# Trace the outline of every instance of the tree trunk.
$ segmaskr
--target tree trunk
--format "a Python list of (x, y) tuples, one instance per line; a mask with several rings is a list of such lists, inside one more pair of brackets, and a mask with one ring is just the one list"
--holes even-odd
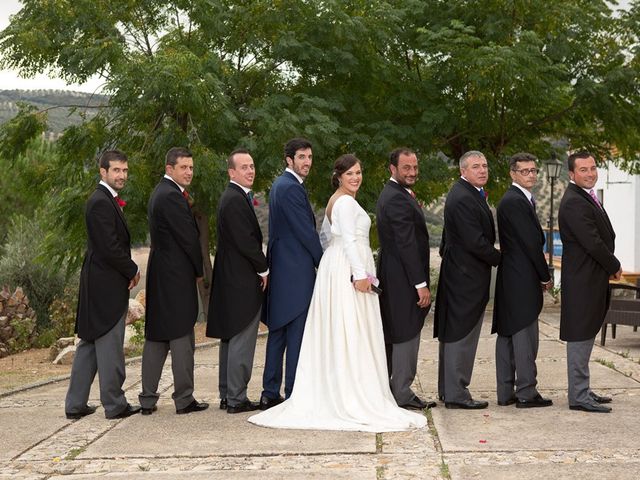
[(209, 217), (198, 210), (194, 210), (194, 216), (200, 232), (200, 243), (203, 260), (203, 266), (204, 278), (203, 282), (198, 283), (198, 289), (204, 315), (204, 320), (206, 321), (208, 317), (208, 312), (210, 292), (210, 285), (212, 277), (212, 264), (209, 249)]

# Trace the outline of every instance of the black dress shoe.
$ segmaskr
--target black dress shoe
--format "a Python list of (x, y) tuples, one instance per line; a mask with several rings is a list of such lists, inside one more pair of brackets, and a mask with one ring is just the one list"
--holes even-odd
[(262, 410), (266, 410), (283, 402), (284, 398), (280, 396), (274, 399), (266, 396), (262, 395), (260, 400), (259, 409)]
[(226, 397), (220, 400), (219, 408), (222, 410), (226, 410), (228, 406)]
[(418, 396), (414, 395), (414, 397), (408, 402), (402, 405), (398, 405), (402, 408), (412, 410), (422, 410), (426, 408), (432, 408), (436, 406), (436, 402), (430, 401), (426, 401), (419, 398)]
[(498, 400), (497, 404), (500, 406), (508, 406), (512, 405), (516, 403), (517, 399), (515, 396), (513, 396), (508, 399), (509, 400), (503, 401)]
[(445, 407), (448, 409), (483, 409), (488, 407), (488, 401), (478, 401), (471, 399), (460, 402), (445, 402)]
[(79, 412), (65, 412), (66, 418), (75, 420), (93, 414), (97, 409), (97, 407), (93, 405), (85, 405), (84, 409), (83, 407)]
[(576, 410), (588, 412), (593, 413), (610, 413), (612, 409), (610, 407), (597, 404), (591, 404), (579, 403), (581, 404), (571, 405), (568, 407), (572, 410)]
[(589, 392), (590, 398), (594, 400), (596, 402), (601, 404), (610, 403), (612, 402), (612, 398), (610, 397), (605, 396), (601, 396), (593, 392)]
[(528, 400), (518, 399), (516, 404), (516, 408), (525, 408), (546, 407), (551, 406), (553, 403), (551, 399), (546, 399), (539, 394), (532, 399)]
[(124, 410), (119, 413), (116, 415), (108, 417), (105, 418), (110, 419), (121, 419), (129, 417), (140, 412), (142, 407), (138, 406), (133, 406), (129, 404), (128, 403)]
[(193, 412), (197, 412), (205, 410), (209, 407), (209, 403), (199, 402), (194, 399), (191, 404), (186, 407), (180, 409), (176, 409), (176, 414), (188, 414)]
[(151, 415), (152, 413), (157, 411), (157, 407), (155, 404), (154, 406), (150, 408), (146, 408), (142, 407), (141, 410), (141, 414), (144, 415)]
[(254, 411), (260, 409), (260, 404), (257, 402), (252, 402), (247, 400), (242, 403), (234, 406), (228, 405), (226, 410), (228, 414), (233, 414)]

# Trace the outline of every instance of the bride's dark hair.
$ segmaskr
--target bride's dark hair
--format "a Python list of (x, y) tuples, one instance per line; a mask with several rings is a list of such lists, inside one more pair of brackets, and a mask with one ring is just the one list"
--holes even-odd
[(361, 162), (355, 155), (351, 154), (344, 154), (337, 158), (334, 164), (334, 166), (331, 179), (331, 183), (334, 189), (336, 189), (340, 186), (339, 178), (341, 175), (357, 164), (361, 164)]

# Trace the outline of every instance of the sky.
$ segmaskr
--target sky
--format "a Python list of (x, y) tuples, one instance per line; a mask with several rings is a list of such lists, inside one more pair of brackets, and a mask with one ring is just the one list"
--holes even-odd
[[(25, 79), (19, 77), (15, 71), (7, 70), (0, 70), (0, 90), (7, 90), (22, 89), (26, 90), (49, 89), (55, 89), (88, 92), (91, 93), (100, 92), (100, 85), (102, 82), (96, 78), (82, 85), (75, 84), (67, 85), (64, 80), (57, 78), (50, 78), (46, 75), (38, 75), (33, 78)], [(0, 30), (3, 30), (9, 23), (9, 16), (18, 12), (21, 8), (21, 4), (19, 0), (0, 0)]]
[[(7, 70), (0, 70), (0, 90), (25, 89), (57, 89), (90, 92), (100, 92), (100, 86), (102, 82), (97, 78), (93, 79), (86, 83), (81, 85), (75, 84), (67, 85), (62, 79), (56, 78), (50, 78), (46, 75), (38, 75), (34, 78), (24, 79), (20, 78), (15, 71)], [(0, 0), (0, 30), (3, 30), (9, 23), (9, 16), (18, 12), (21, 8), (21, 4), (19, 0)], [(628, 7), (630, 0), (618, 0), (619, 6), (623, 8)]]

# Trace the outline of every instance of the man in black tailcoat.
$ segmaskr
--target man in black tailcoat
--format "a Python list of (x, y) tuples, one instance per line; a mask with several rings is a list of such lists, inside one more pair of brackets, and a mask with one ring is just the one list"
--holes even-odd
[(492, 332), (498, 334), (496, 346), (497, 403), (502, 406), (516, 404), (516, 408), (545, 407), (552, 405), (552, 401), (541, 396), (537, 389), (537, 373), (536, 362), (539, 340), (538, 317), (543, 305), (542, 292), (553, 285), (543, 252), (545, 238), (536, 213), (535, 200), (530, 190), (536, 183), (538, 170), (535, 157), (527, 153), (518, 153), (509, 158), (510, 173), (513, 183), (501, 200), (497, 208), (497, 217), (500, 242), (501, 258), (497, 273)]
[(495, 227), (493, 217), (486, 200), (486, 195), (483, 188), (488, 180), (488, 165), (484, 154), (478, 151), (470, 151), (462, 155), (459, 162), (461, 177), (452, 187), (446, 199), (444, 215), (444, 228), (440, 250), (442, 259), (436, 301), (434, 324), (434, 336), (439, 339), (439, 377), (438, 386), (439, 398), (445, 402), (446, 408), (480, 409), (488, 407), (488, 402), (474, 400), (467, 388), (470, 382), (485, 309), (489, 296), (492, 266), (497, 266), (500, 260), (500, 253), (495, 247)]
[(377, 273), (382, 291), (380, 302), (391, 390), (398, 405), (408, 409), (421, 409), (434, 407), (436, 402), (427, 402), (417, 396), (411, 388), (416, 374), (420, 335), (431, 301), (429, 286), (429, 238), (423, 213), (412, 189), (417, 180), (418, 164), (416, 153), (406, 148), (398, 148), (391, 152), (389, 166), (391, 177), (383, 189), (378, 199), (376, 209), (377, 226), (380, 248)]
[(561, 309), (560, 338), (567, 342), (568, 398), (570, 409), (601, 413), (609, 413), (611, 408), (603, 404), (611, 402), (611, 397), (598, 395), (590, 389), (589, 360), (596, 335), (603, 323), (609, 303), (609, 279), (619, 280), (622, 272), (619, 260), (614, 256), (615, 244), (615, 233), (606, 212), (593, 191), (598, 178), (597, 168), (594, 157), (589, 152), (579, 151), (568, 156), (568, 166), (570, 181), (561, 201), (558, 220), (563, 248), (561, 275), (562, 298)]
[(131, 258), (129, 230), (122, 209), (126, 204), (117, 194), (125, 185), (128, 174), (128, 160), (125, 154), (115, 149), (102, 154), (99, 161), (101, 181), (87, 202), (85, 212), (85, 219), (87, 231), (87, 248), (81, 272), (79, 296), (76, 323), (76, 332), (81, 340), (76, 348), (65, 405), (66, 418), (77, 419), (95, 413), (96, 407), (87, 404), (91, 385), (97, 372), (99, 374), (100, 398), (107, 418), (111, 419), (127, 417), (140, 411), (140, 407), (129, 406), (122, 387), (126, 377), (125, 371), (123, 343), (130, 290), (138, 283), (140, 276), (139, 269)]
[(258, 409), (259, 403), (250, 401), (247, 396), (247, 388), (251, 376), (259, 323), (261, 318), (262, 304), (268, 280), (267, 260), (263, 252), (263, 238), (254, 209), (252, 187), (255, 177), (254, 161), (247, 150), (237, 149), (231, 153), (227, 161), (230, 182), (220, 198), (217, 219), (217, 246), (213, 272), (207, 329), (207, 337), (220, 338), (219, 359), (219, 381), (220, 407), (230, 413), (240, 413)]
[(185, 414), (206, 409), (208, 404), (199, 402), (193, 397), (194, 383), (194, 356), (195, 344), (194, 327), (198, 314), (198, 294), (196, 281), (202, 281), (203, 265), (198, 228), (191, 210), (187, 188), (191, 183), (193, 175), (193, 155), (185, 148), (174, 147), (167, 152), (165, 162), (165, 174), (152, 193), (148, 206), (148, 215), (151, 243), (147, 272), (145, 341), (142, 362), (142, 391), (139, 396), (143, 415), (150, 415), (157, 409), (158, 385), (167, 354), (171, 351), (174, 392), (172, 396), (178, 414)]

